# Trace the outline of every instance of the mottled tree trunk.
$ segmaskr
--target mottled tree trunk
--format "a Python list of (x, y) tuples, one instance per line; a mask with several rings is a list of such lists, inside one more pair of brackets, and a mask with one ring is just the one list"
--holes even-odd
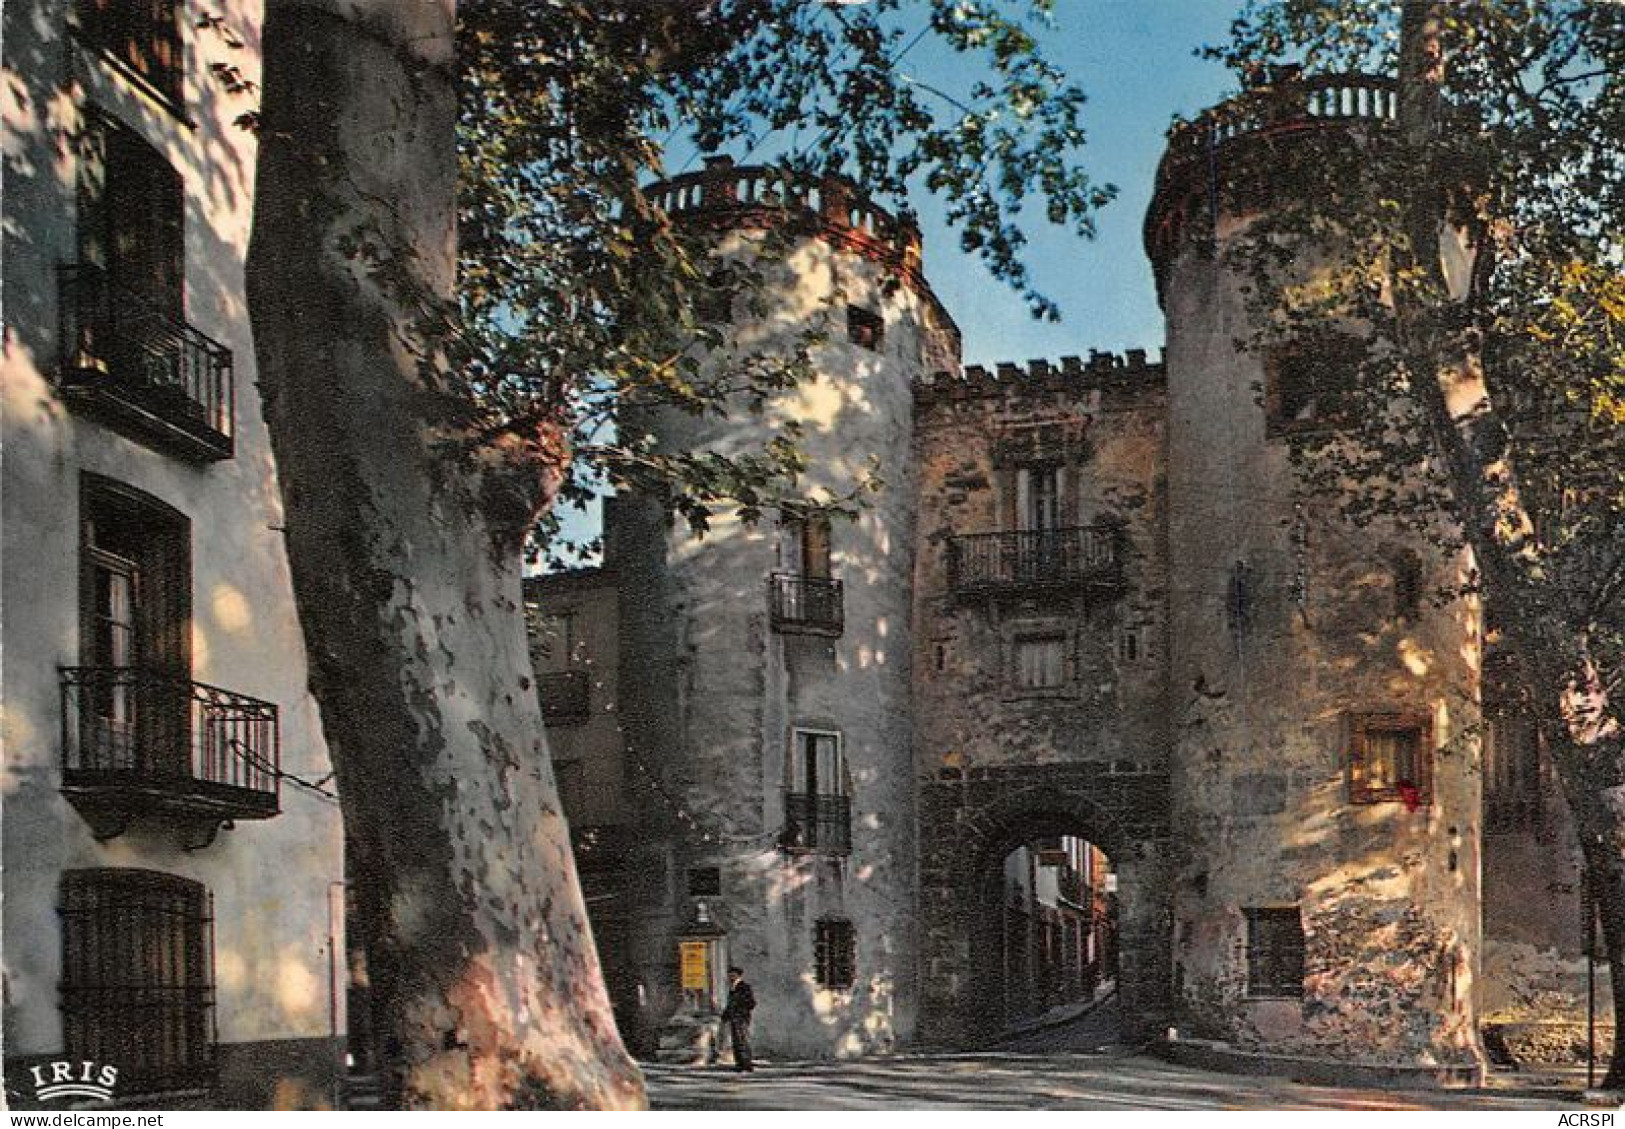
[(271, 0), (267, 5), (258, 185), (248, 280), (260, 381), (285, 504), (286, 539), (315, 692), (337, 774), (352, 855), (351, 887), (368, 962), (388, 1103), (413, 1108), (637, 1108), (644, 1103), (640, 1075), (623, 1050), (612, 1020), (549, 764), (521, 615), (519, 539), (559, 468), (543, 459), (500, 460), (476, 443), (463, 400), (441, 384), (433, 330), (413, 323), (419, 300), (445, 300), (454, 284), (454, 0)]
[[(1478, 357), (1465, 353), (1451, 330), (1455, 317), (1441, 263), (1446, 174), (1430, 157), (1442, 122), (1445, 60), (1441, 26), (1450, 6), (1442, 0), (1404, 0), (1402, 8), (1397, 123), (1406, 158), (1403, 164), (1406, 247), (1395, 258), (1395, 308), (1399, 344), (1424, 413), (1487, 599), (1496, 612), (1502, 645), (1511, 651), (1536, 721), (1545, 734), (1581, 846), (1589, 891), (1600, 921), (1617, 1016), (1625, 1015), (1625, 739), (1607, 690), (1593, 664), (1586, 641), (1587, 624), (1572, 622), (1529, 571), (1523, 554), (1531, 526), (1520, 499), (1505, 426), (1487, 392)], [(1625, 1023), (1615, 1023), (1613, 1056), (1603, 1087), (1625, 1089)]]

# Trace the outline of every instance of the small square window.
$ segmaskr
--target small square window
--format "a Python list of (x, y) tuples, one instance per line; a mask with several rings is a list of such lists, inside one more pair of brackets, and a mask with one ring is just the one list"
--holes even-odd
[(714, 866), (690, 868), (687, 873), (687, 892), (690, 897), (718, 897), (721, 893), (720, 868)]
[(1015, 647), (1014, 684), (1018, 690), (1054, 689), (1066, 685), (1065, 639), (1063, 635), (1048, 636), (1016, 639)]
[(1293, 906), (1281, 908), (1248, 908), (1243, 911), (1247, 921), (1247, 938), (1248, 996), (1254, 998), (1302, 998), (1305, 967), (1305, 941), (1300, 910)]
[(878, 351), (882, 346), (884, 331), (884, 321), (878, 313), (856, 305), (847, 305), (847, 331), (849, 341), (853, 344), (872, 351)]
[(694, 309), (696, 319), (702, 322), (720, 324), (732, 322), (735, 299), (739, 288), (736, 274), (731, 268), (723, 267), (711, 272), (694, 296)]
[(815, 981), (822, 987), (839, 990), (851, 988), (855, 981), (855, 931), (851, 921), (843, 919), (819, 919), (815, 925)]
[(1414, 554), (1407, 550), (1400, 550), (1395, 552), (1390, 561), (1393, 598), (1393, 614), (1396, 619), (1415, 620), (1420, 614), (1424, 589), (1422, 561)]
[(1137, 665), (1150, 660), (1150, 625), (1138, 624), (1121, 627), (1118, 636), (1117, 655), (1119, 663), (1126, 665)]
[(1426, 716), (1405, 714), (1360, 714), (1352, 717), (1350, 723), (1350, 799), (1352, 803), (1402, 802), (1410, 809), (1427, 806), (1431, 800), (1431, 727)]
[(1265, 400), (1268, 433), (1272, 435), (1336, 425), (1346, 419), (1351, 408), (1351, 395), (1364, 352), (1360, 340), (1344, 334), (1329, 333), (1271, 349), (1265, 361)]

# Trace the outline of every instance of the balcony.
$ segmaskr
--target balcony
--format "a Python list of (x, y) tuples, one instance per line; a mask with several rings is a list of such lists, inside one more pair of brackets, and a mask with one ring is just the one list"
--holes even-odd
[(279, 813), (280, 763), (278, 706), (246, 696), (141, 667), (62, 669), (63, 791), (90, 823), (99, 839), (121, 834), (135, 815), (156, 815), (204, 822), (211, 838), (221, 820), (271, 818)]
[(79, 410), (154, 447), (191, 461), (210, 462), (233, 456), (233, 358), (229, 350), (140, 295), (117, 285), (99, 268), (81, 265), (62, 269), (60, 298), (62, 359), (58, 385), (64, 397)]
[(1121, 535), (1116, 528), (1098, 526), (980, 534), (953, 537), (948, 544), (948, 573), (950, 588), (959, 595), (979, 595), (1045, 589), (1116, 589), (1122, 582), (1118, 548)]
[(776, 573), (769, 577), (771, 621), (773, 629), (782, 633), (839, 637), (844, 631), (844, 607), (843, 584), (838, 580), (815, 578), (792, 574)]
[(785, 797), (785, 827), (782, 842), (784, 849), (831, 854), (848, 854), (851, 848), (851, 817), (849, 796), (836, 794), (787, 793)]
[(544, 720), (555, 723), (578, 723), (586, 720), (590, 716), (591, 701), (589, 672), (584, 669), (571, 669), (562, 671), (543, 673), (538, 676), (539, 693)]

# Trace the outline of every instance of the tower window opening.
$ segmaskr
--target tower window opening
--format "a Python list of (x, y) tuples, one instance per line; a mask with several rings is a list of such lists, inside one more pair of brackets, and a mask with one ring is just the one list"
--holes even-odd
[(1363, 714), (1352, 717), (1350, 725), (1350, 802), (1358, 804), (1402, 801), (1409, 809), (1426, 806), (1431, 801), (1430, 726), (1425, 716), (1402, 714)]
[(799, 552), (800, 576), (816, 579), (830, 579), (832, 575), (832, 534), (830, 518), (823, 514), (815, 514), (798, 523), (797, 536)]
[(1393, 595), (1393, 614), (1396, 619), (1416, 619), (1420, 612), (1424, 586), (1422, 564), (1417, 555), (1405, 550), (1401, 550), (1395, 553), (1390, 563)]
[(1150, 627), (1146, 623), (1122, 627), (1118, 636), (1118, 661), (1126, 665), (1136, 665), (1149, 660), (1151, 648), (1150, 637)]
[(88, 44), (103, 53), (170, 104), (180, 102), (184, 72), (184, 58), (179, 20), (179, 4), (173, 0), (79, 0), (75, 8), (80, 37)]
[(691, 867), (687, 872), (687, 889), (689, 897), (716, 897), (721, 895), (721, 885), (720, 868), (715, 866)]
[(1354, 385), (1364, 353), (1358, 339), (1342, 334), (1330, 333), (1280, 346), (1270, 351), (1265, 361), (1265, 401), (1267, 432), (1270, 436), (1336, 425), (1348, 418)]
[(884, 323), (880, 314), (860, 306), (848, 304), (847, 309), (847, 328), (848, 340), (853, 344), (872, 351), (879, 351), (882, 345), (884, 334)]
[(694, 310), (697, 321), (708, 323), (727, 323), (733, 321), (733, 309), (739, 286), (735, 271), (723, 266), (711, 272), (696, 293), (694, 300)]

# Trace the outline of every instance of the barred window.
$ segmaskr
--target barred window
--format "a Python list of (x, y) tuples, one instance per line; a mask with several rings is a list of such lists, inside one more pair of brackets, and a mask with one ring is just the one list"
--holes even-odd
[(815, 927), (815, 977), (820, 986), (833, 989), (847, 989), (853, 986), (855, 979), (855, 930), (851, 921), (844, 919), (819, 919)]
[(204, 1088), (213, 1084), (216, 1069), (213, 984), (213, 932), (210, 896), (203, 885), (174, 875), (138, 869), (88, 869), (63, 872), (61, 884), (63, 971), (61, 994), (66, 1058), (76, 1061), (99, 1061), (119, 1067), (119, 1092), (124, 1095)]
[(1298, 998), (1302, 996), (1305, 965), (1305, 940), (1299, 907), (1292, 906), (1281, 908), (1248, 908), (1243, 911), (1247, 920), (1248, 996), (1256, 998)]

